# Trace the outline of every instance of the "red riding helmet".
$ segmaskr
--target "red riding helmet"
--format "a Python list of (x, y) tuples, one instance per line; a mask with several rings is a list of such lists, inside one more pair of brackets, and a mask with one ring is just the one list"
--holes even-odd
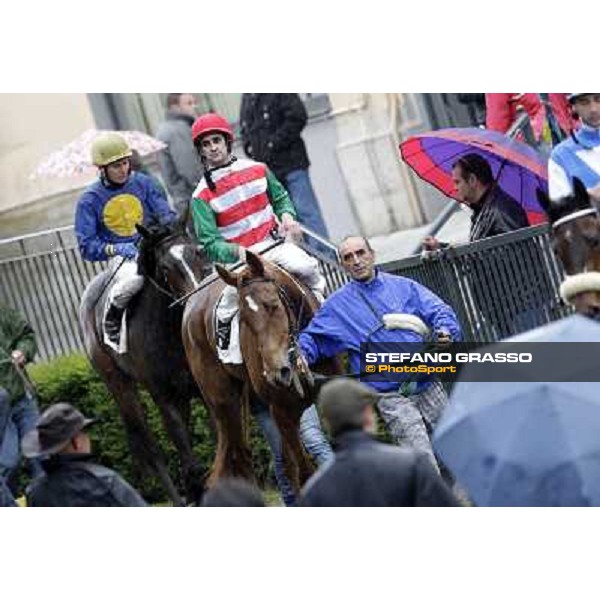
[(209, 133), (216, 132), (224, 134), (232, 143), (234, 137), (234, 133), (232, 128), (228, 121), (217, 113), (207, 113), (197, 118), (192, 127), (192, 136), (194, 144), (203, 136)]

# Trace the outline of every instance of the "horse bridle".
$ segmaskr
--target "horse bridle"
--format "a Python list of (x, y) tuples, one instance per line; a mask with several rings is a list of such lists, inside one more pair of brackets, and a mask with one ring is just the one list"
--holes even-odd
[(297, 318), (294, 313), (291, 301), (284, 287), (277, 283), (274, 278), (263, 276), (250, 278), (246, 280), (242, 279), (239, 287), (244, 288), (256, 283), (269, 283), (274, 285), (288, 316), (288, 355), (292, 366), (296, 365), (300, 352), (298, 340), (299, 329), (299, 325), (302, 321), (304, 309), (305, 299), (303, 295), (298, 316)]
[(555, 230), (560, 226), (566, 223), (594, 214), (598, 215), (598, 211), (594, 208), (589, 208), (576, 211), (563, 217), (552, 223), (552, 229)]
[[(145, 276), (155, 289), (172, 300), (176, 300), (179, 298), (165, 287), (161, 286), (152, 276), (146, 274)], [(176, 232), (168, 235), (161, 239), (154, 245), (153, 250), (155, 252), (161, 246), (167, 242), (179, 237), (183, 234)], [(166, 283), (166, 276), (163, 272), (163, 278)]]

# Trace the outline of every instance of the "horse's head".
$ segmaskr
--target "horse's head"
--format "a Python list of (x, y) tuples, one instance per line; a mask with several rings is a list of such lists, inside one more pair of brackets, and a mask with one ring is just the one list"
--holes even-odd
[[(246, 255), (247, 265), (240, 273), (233, 273), (217, 265), (217, 272), (226, 283), (238, 288), (240, 312), (240, 333), (242, 344), (251, 350), (244, 358), (252, 379), (254, 374), (264, 378), (268, 384), (286, 388), (293, 386), (302, 395), (298, 369), (303, 366), (296, 347), (297, 318), (293, 307), (298, 304), (290, 297), (290, 278), (284, 271), (264, 261), (256, 255), (248, 251)], [(307, 375), (302, 368), (302, 376)]]
[(161, 289), (176, 297), (181, 296), (197, 288), (204, 277), (210, 273), (212, 266), (205, 256), (203, 251), (191, 240), (180, 223), (166, 225), (154, 225), (147, 228), (141, 225), (136, 226), (141, 237), (139, 265), (140, 273), (147, 277)]
[(538, 189), (537, 193), (539, 202), (548, 215), (553, 229), (553, 248), (568, 275), (572, 275), (586, 271), (600, 271), (600, 222), (599, 215), (584, 185), (579, 179), (575, 178), (573, 184), (573, 194), (552, 202), (545, 193)]

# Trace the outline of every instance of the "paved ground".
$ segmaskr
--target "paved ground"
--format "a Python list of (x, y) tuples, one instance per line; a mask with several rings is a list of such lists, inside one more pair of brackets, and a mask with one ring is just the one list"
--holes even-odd
[[(423, 238), (430, 225), (373, 238), (370, 240), (376, 252), (378, 263), (383, 263), (408, 257), (416, 253), (415, 248)], [(440, 240), (453, 243), (462, 243), (468, 241), (468, 237), (470, 221), (470, 214), (460, 209), (450, 219), (437, 235)]]

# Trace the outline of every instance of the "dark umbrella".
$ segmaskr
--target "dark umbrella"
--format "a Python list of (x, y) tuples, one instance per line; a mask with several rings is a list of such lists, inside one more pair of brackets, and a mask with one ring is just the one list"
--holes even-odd
[[(450, 402), (434, 434), (433, 444), (440, 457), (464, 487), (476, 504), (483, 506), (600, 506), (600, 382), (543, 382), (477, 383), (461, 381), (454, 388)], [(534, 342), (576, 341), (587, 342), (600, 340), (600, 324), (577, 315), (505, 341)], [(576, 373), (598, 368), (598, 354), (588, 352), (587, 365), (578, 364), (573, 367)]]
[(548, 190), (546, 160), (529, 146), (498, 132), (479, 128), (452, 128), (433, 131), (413, 136), (400, 144), (401, 157), (422, 179), (435, 186), (447, 196), (456, 199), (456, 193), (451, 174), (453, 164), (462, 156), (469, 153), (477, 153), (487, 159), (499, 186), (524, 207), (531, 225), (548, 221), (545, 214), (537, 200), (536, 189)]

